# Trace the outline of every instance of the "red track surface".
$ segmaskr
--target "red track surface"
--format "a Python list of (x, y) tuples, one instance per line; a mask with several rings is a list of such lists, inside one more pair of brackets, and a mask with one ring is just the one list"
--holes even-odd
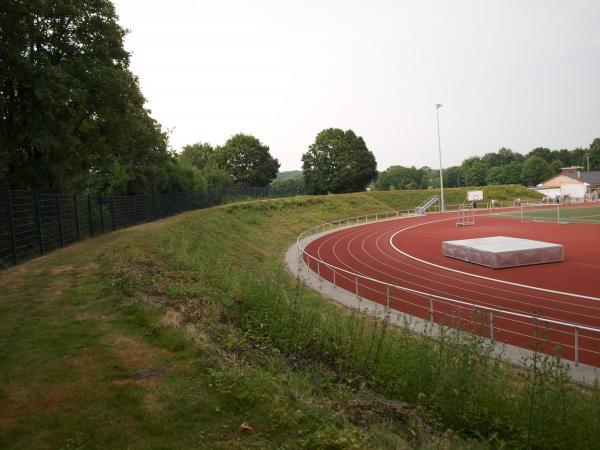
[[(307, 246), (305, 253), (337, 268), (378, 280), (359, 280), (358, 292), (363, 297), (385, 305), (387, 288), (378, 281), (447, 298), (600, 329), (600, 230), (599, 225), (579, 224), (522, 223), (516, 220), (479, 216), (475, 227), (455, 227), (456, 214), (447, 214), (386, 221), (340, 230), (318, 238)], [(493, 321), (494, 339), (530, 349), (537, 337), (543, 351), (552, 352), (559, 346), (564, 358), (575, 360), (575, 341), (578, 340), (580, 362), (600, 367), (600, 333), (579, 330), (576, 338), (574, 327), (537, 322), (532, 319), (514, 317), (503, 313), (479, 314), (471, 307), (391, 288), (390, 308), (430, 320), (432, 305), (434, 310), (433, 320), (447, 324), (451, 322), (470, 329), (478, 328), (480, 334), (490, 337), (490, 321)], [(564, 244), (565, 262), (496, 270), (441, 256), (442, 240), (463, 239), (497, 235), (526, 238)], [(335, 270), (335, 284), (352, 292), (356, 291), (356, 278), (341, 270)], [(317, 262), (305, 255), (305, 259), (311, 268), (329, 281), (333, 281), (334, 269), (324, 264), (317, 266)], [(590, 297), (599, 298), (595, 300), (507, 284), (502, 281)], [(467, 273), (463, 274), (427, 264), (431, 263)], [(467, 275), (474, 274), (501, 281), (495, 281)]]

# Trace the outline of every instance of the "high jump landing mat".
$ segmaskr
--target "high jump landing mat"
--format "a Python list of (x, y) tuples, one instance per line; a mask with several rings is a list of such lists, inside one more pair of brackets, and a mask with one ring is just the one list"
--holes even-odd
[(526, 239), (502, 236), (494, 236), (481, 238), (447, 241), (442, 241), (442, 255), (485, 266), (496, 269), (564, 261), (564, 250), (562, 245), (558, 244)]

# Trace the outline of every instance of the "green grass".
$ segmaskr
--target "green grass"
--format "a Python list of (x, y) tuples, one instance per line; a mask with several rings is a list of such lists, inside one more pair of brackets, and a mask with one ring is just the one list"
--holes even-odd
[[(536, 192), (519, 185), (507, 185), (503, 186), (492, 186), (476, 187), (454, 188), (444, 189), (445, 204), (451, 207), (456, 206), (464, 202), (467, 196), (467, 192), (471, 190), (483, 190), (484, 196), (484, 203), (489, 202), (493, 199), (498, 201), (511, 202), (516, 198), (520, 198), (524, 200), (540, 201), (543, 196)], [(399, 210), (412, 209), (426, 200), (433, 195), (439, 195), (439, 189), (433, 190), (382, 191), (371, 191), (364, 194), (380, 201), (391, 208)]]
[(0, 448), (483, 448), (487, 447), (592, 448), (599, 439), (600, 391), (572, 387), (559, 361), (545, 356), (529, 361), (531, 370), (515, 371), (485, 357), (485, 342), (468, 334), (446, 334), (437, 340), (390, 328), (383, 318), (365, 318), (339, 308), (297, 283), (282, 267), (283, 252), (306, 227), (336, 218), (401, 207), (414, 199), (414, 192), (392, 192), (297, 198), (243, 203), (193, 212), (85, 241), (0, 273)]
[(568, 223), (572, 222), (581, 223), (600, 224), (600, 206), (591, 206), (587, 205), (575, 206), (560, 206), (549, 204), (547, 205), (524, 207), (522, 213), (518, 211), (507, 213), (498, 214), (499, 217), (517, 218), (532, 221), (558, 222), (560, 220), (561, 223)]

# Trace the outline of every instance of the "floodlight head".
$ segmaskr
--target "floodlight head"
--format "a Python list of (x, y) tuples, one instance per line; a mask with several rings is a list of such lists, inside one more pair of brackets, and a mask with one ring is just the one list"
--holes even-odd
[(441, 104), (435, 104), (435, 107), (438, 108), (444, 106)]

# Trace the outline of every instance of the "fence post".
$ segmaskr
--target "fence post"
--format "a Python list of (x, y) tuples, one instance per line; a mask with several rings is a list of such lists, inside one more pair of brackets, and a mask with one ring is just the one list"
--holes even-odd
[(493, 344), (495, 340), (494, 331), (494, 311), (490, 311), (490, 339)]
[(336, 273), (335, 268), (332, 268), (333, 276), (333, 284), (335, 287), (336, 283)]
[(14, 221), (12, 199), (12, 195), (10, 187), (7, 192), (7, 203), (9, 215), (9, 220), (11, 239), (11, 250), (13, 262), (16, 266), (17, 262), (17, 254), (16, 239), (14, 225)]
[(317, 261), (317, 274), (319, 278), (320, 279), (321, 279), (320, 268), (320, 263), (318, 259)]
[(356, 296), (359, 297), (359, 287), (358, 276), (356, 276), (355, 279), (355, 288)]
[(100, 218), (101, 224), (102, 233), (105, 233), (104, 219), (103, 214), (103, 207), (102, 196), (100, 195), (99, 194), (98, 198), (100, 214)]
[(578, 366), (579, 364), (579, 334), (578, 329), (576, 326), (574, 329), (574, 340), (575, 338), (574, 347), (574, 355), (575, 365)]
[(55, 202), (57, 218), (58, 221), (59, 233), (61, 247), (64, 247), (64, 239), (63, 235), (62, 224), (60, 207), (59, 196), (57, 192), (55, 195)]
[(35, 211), (36, 221), (36, 225), (38, 237), (38, 241), (40, 250), (40, 255), (44, 255), (43, 236), (42, 238), (41, 220), (40, 209), (38, 192), (33, 190), (32, 194), (34, 207)]
[(76, 228), (76, 233), (78, 241), (80, 238), (80, 227), (78, 209), (77, 200), (77, 196), (75, 193), (73, 196), (74, 212)]
[(91, 198), (89, 194), (87, 195), (88, 211), (88, 219), (89, 231), (89, 235), (92, 236), (93, 234), (93, 224), (92, 217)]
[(112, 225), (113, 231), (116, 230), (115, 214), (114, 207), (114, 197), (112, 194), (110, 198), (111, 215), (112, 221)]

